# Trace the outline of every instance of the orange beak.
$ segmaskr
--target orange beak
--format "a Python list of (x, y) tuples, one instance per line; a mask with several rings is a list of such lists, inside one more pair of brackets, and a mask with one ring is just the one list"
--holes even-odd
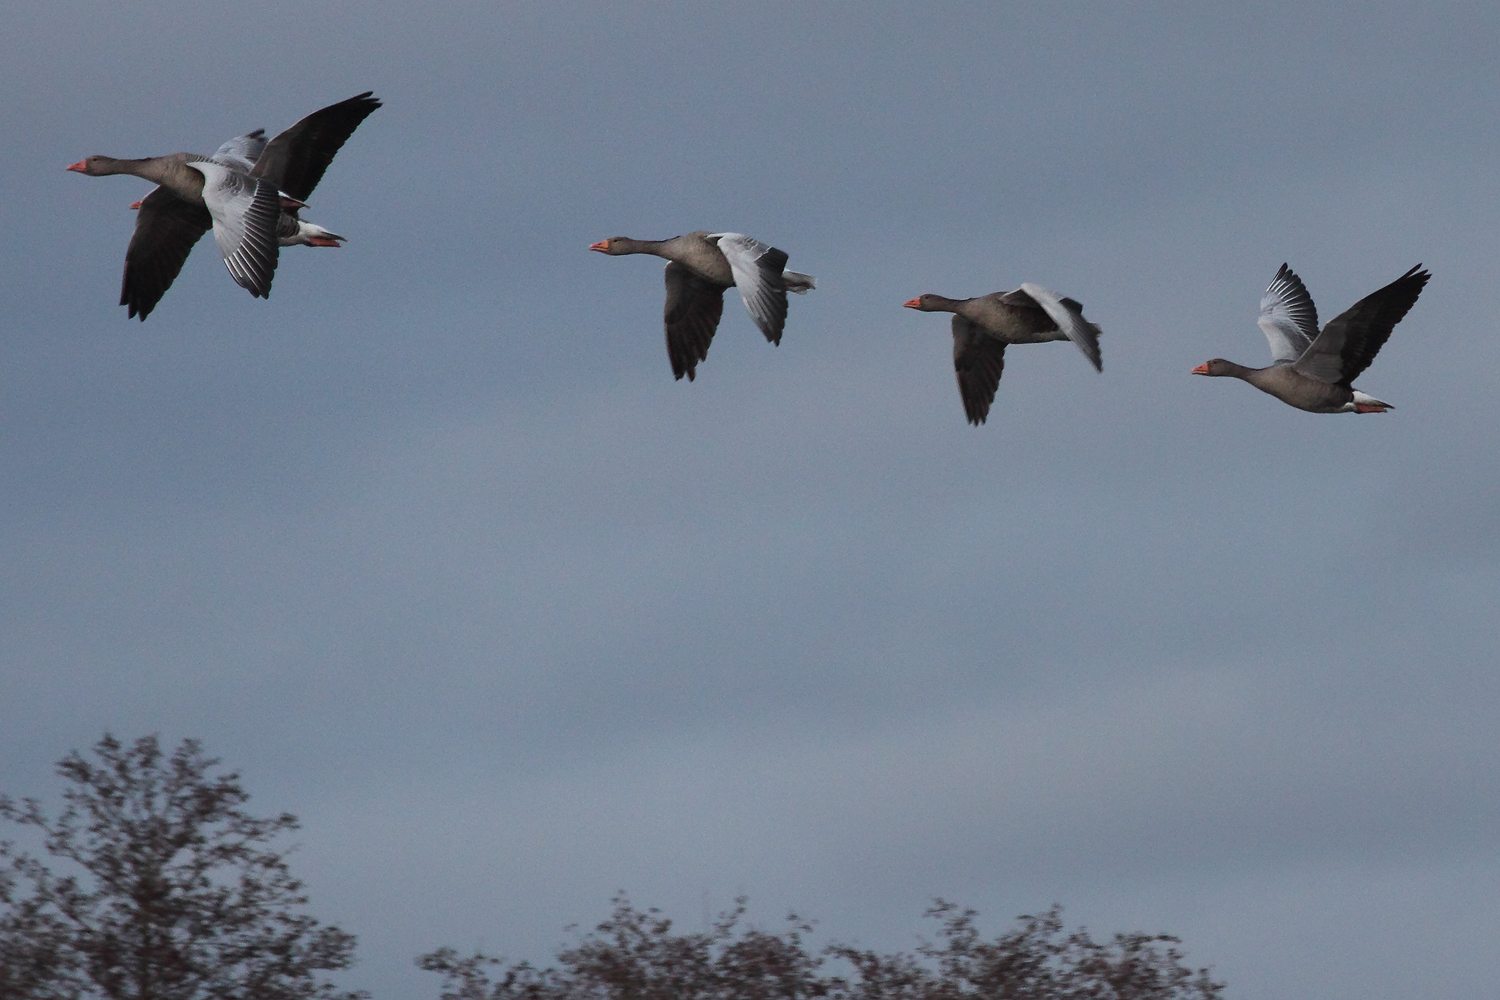
[(82, 173), (86, 171), (86, 160), (82, 160), (66, 167), (68, 171), (78, 172)]
[(1191, 371), (1192, 374), (1207, 375), (1208, 373), (1208, 367), (1207, 362), (1198, 366)]
[(903, 303), (903, 307), (916, 309), (920, 308), (920, 298), (914, 298)]
[(132, 210), (139, 210), (142, 204), (142, 201), (137, 201), (128, 206)]
[(592, 245), (588, 248), (593, 251), (607, 252), (609, 248), (609, 240), (605, 240), (591, 244)]

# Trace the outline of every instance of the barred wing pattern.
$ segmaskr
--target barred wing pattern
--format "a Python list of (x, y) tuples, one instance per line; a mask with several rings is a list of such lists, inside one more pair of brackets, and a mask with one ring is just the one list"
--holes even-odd
[(236, 282), (258, 297), (268, 297), (278, 258), (277, 228), (281, 213), (281, 199), (275, 184), (265, 180), (256, 180), (223, 165), (211, 162), (197, 162), (190, 165), (205, 174), (204, 199), (213, 220), (214, 236), (229, 272)]
[(1267, 337), (1274, 363), (1287, 364), (1297, 361), (1319, 335), (1317, 313), (1313, 301), (1299, 277), (1284, 262), (1261, 300), (1261, 312), (1258, 324)]
[(788, 260), (786, 253), (743, 234), (731, 233), (709, 234), (708, 239), (716, 241), (719, 249), (728, 262), (746, 307), (754, 321), (769, 341), (779, 345), (788, 311), (786, 287), (782, 275)]

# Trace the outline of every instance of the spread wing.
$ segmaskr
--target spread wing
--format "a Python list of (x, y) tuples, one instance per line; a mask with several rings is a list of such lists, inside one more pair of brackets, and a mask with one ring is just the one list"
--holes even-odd
[(984, 423), (995, 395), (1003, 372), (1005, 343), (982, 332), (973, 322), (956, 313), (951, 321), (954, 341), (954, 364), (958, 385), (968, 421), (976, 426)]
[(251, 176), (264, 178), (293, 198), (305, 201), (321, 179), (333, 158), (352, 133), (367, 116), (382, 105), (366, 91), (354, 97), (311, 113), (272, 139), (256, 161)]
[(1029, 282), (1021, 284), (1020, 289), (1032, 298), (1047, 314), (1057, 326), (1084, 354), (1097, 371), (1102, 371), (1102, 359), (1098, 341), (1101, 331), (1097, 325), (1089, 322), (1083, 317), (1081, 304), (1038, 285)]
[(1392, 283), (1365, 297), (1330, 322), (1293, 366), (1299, 373), (1324, 382), (1348, 387), (1369, 365), (1389, 337), (1394, 327), (1414, 304), (1430, 277), (1418, 264)]
[(223, 144), (210, 159), (230, 165), (243, 172), (250, 172), (268, 143), (264, 136), (265, 129), (258, 129), (251, 133), (231, 139)]
[(145, 320), (178, 275), (193, 246), (214, 223), (206, 207), (185, 202), (163, 187), (157, 187), (141, 201), (135, 228), (127, 251), (121, 291), (120, 304), (128, 307), (128, 316)]
[(782, 275), (789, 256), (783, 252), (741, 233), (709, 234), (708, 239), (717, 241), (718, 247), (728, 262), (744, 302), (753, 320), (770, 342), (779, 345), (788, 311), (786, 286)]
[(192, 162), (190, 166), (205, 174), (204, 199), (212, 219), (215, 240), (234, 280), (257, 297), (268, 297), (278, 258), (277, 229), (281, 214), (281, 199), (275, 184), (267, 180), (257, 180), (223, 165), (211, 162)]
[(1319, 335), (1316, 307), (1300, 278), (1284, 262), (1261, 300), (1261, 312), (1258, 324), (1267, 337), (1274, 363), (1287, 364), (1297, 361)]
[(690, 381), (694, 379), (696, 363), (704, 360), (722, 314), (724, 287), (700, 276), (687, 267), (674, 261), (667, 264), (665, 271), (666, 298), (664, 312), (664, 323), (667, 348), (674, 375), (678, 380), (686, 375)]

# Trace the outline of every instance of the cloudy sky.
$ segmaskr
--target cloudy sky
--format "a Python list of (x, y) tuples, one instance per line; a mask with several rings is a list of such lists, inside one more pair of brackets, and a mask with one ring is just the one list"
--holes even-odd
[[(0, 326), (0, 792), (55, 795), (54, 761), (102, 734), (194, 736), (244, 776), (258, 811), (302, 816), (295, 865), (320, 916), (360, 935), (360, 962), (344, 980), (385, 1000), (431, 998), (439, 982), (411, 959), (441, 944), (546, 960), (570, 923), (596, 923), (619, 888), (695, 928), (742, 891), (767, 927), (790, 908), (867, 947), (910, 947), (936, 894), (979, 908), (988, 932), (1056, 901), (1093, 931), (1173, 931), (1240, 996), (1473, 998), (1500, 977), (1500, 450), (1494, 413), (1500, 262), (1500, 10), (1477, 4), (1008, 5), (794, 4), (291, 4), (217, 8), (176, 2), (130, 8), (4, 4)], [(304, 214), (351, 239), (342, 251), (286, 249), (268, 302), (236, 288), (207, 240), (144, 325), (114, 303), (142, 180), (65, 173), (82, 156), (203, 151), (370, 88), (386, 102), (345, 145)], [(1306, 415), (1237, 382), (1188, 375), (1211, 356), (1265, 364), (1257, 303), (1283, 260), (1300, 272), (1326, 319), (1423, 261), (1434, 278), (1359, 384), (1397, 409), (1381, 417)], [(697, 382), (673, 382), (661, 339), (661, 262), (587, 253), (603, 237), (663, 238), (694, 229), (743, 231), (784, 249), (820, 286), (793, 301), (783, 344), (769, 347), (734, 296)], [(1028, 280), (1071, 294), (1104, 329), (1102, 376), (1068, 344), (1014, 348), (987, 426), (967, 426), (953, 379), (947, 319), (899, 308), (918, 293), (976, 296)]]

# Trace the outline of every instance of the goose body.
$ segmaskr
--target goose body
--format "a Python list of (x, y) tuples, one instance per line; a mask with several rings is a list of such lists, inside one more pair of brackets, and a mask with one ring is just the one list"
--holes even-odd
[(788, 310), (786, 292), (804, 294), (816, 286), (814, 277), (785, 270), (788, 254), (743, 234), (696, 231), (666, 240), (654, 241), (615, 237), (592, 244), (589, 249), (611, 255), (648, 254), (668, 260), (665, 271), (666, 299), (664, 310), (664, 327), (669, 358), (675, 378), (694, 380), (696, 364), (704, 360), (722, 314), (724, 291), (736, 286), (753, 320), (769, 342), (779, 346)]
[(1431, 275), (1419, 264), (1386, 286), (1365, 297), (1319, 330), (1315, 305), (1299, 277), (1284, 262), (1264, 295), (1258, 324), (1267, 337), (1274, 364), (1256, 370), (1217, 357), (1192, 370), (1192, 374), (1238, 378), (1298, 409), (1319, 413), (1383, 413), (1395, 407), (1353, 388), (1352, 382), (1368, 367), (1393, 330), (1414, 304)]
[(903, 303), (905, 307), (927, 312), (953, 313), (954, 365), (962, 402), (969, 422), (976, 426), (985, 423), (1003, 372), (1005, 350), (1008, 345), (1072, 341), (1098, 371), (1103, 371), (1099, 344), (1100, 328), (1083, 317), (1081, 303), (1029, 282), (1012, 291), (958, 300), (928, 293)]
[[(280, 247), (299, 245), (314, 247), (339, 247), (347, 238), (334, 233), (306, 220), (301, 219), (299, 213), (302, 203), (283, 196), (281, 200), (281, 213), (276, 228), (277, 241)], [(140, 210), (144, 201), (138, 201), (128, 206), (133, 210)]]
[(159, 185), (138, 203), (139, 213), (127, 253), (120, 300), (131, 317), (147, 318), (175, 279), (195, 243), (211, 228), (233, 280), (258, 297), (268, 297), (281, 245), (336, 246), (342, 238), (299, 218), (296, 213), (350, 133), (381, 103), (366, 93), (312, 113), (269, 141), (262, 129), (227, 141), (210, 157), (185, 152), (130, 161), (93, 155), (66, 168), (90, 176), (133, 174)]

